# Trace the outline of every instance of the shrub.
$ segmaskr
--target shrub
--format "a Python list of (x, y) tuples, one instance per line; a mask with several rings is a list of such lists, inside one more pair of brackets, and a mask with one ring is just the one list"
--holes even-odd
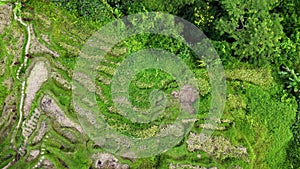
[[(288, 143), (292, 137), (292, 133), (290, 129), (297, 110), (297, 104), (295, 99), (285, 99), (280, 101), (275, 98), (261, 88), (249, 85), (247, 91), (246, 89), (246, 94), (249, 100), (248, 105), (249, 115), (253, 120), (253, 127), (257, 134), (258, 133), (263, 132), (258, 139), (261, 144), (256, 144), (256, 151), (259, 151), (257, 159), (263, 159), (263, 165), (267, 165), (269, 169), (270, 168), (281, 168), (284, 166), (286, 155), (285, 149)], [(257, 129), (266, 127), (266, 131), (261, 131)]]

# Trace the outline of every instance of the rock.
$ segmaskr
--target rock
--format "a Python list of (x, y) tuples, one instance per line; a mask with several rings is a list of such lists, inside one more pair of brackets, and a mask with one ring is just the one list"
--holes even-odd
[(48, 70), (45, 62), (43, 61), (40, 61), (36, 62), (30, 72), (29, 76), (27, 80), (27, 85), (25, 93), (26, 93), (26, 97), (24, 101), (24, 117), (26, 118), (28, 116), (33, 99), (34, 100), (36, 93), (41, 87), (44, 82), (48, 79)]
[(22, 135), (26, 138), (24, 139), (28, 139), (36, 128), (40, 115), (40, 113), (38, 109), (35, 109), (34, 112), (28, 120), (23, 122), (22, 131)]
[(7, 78), (6, 80), (4, 80), (2, 84), (8, 88), (6, 89), (10, 91), (11, 90), (12, 90), (14, 83), (14, 81), (12, 77)]
[(15, 95), (16, 97), (15, 93), (12, 93), (6, 97), (4, 103), (3, 109), (2, 116), (3, 117), (7, 115), (12, 113), (15, 114), (16, 114), (16, 99)]
[(54, 168), (54, 164), (50, 161), (46, 159), (45, 161), (44, 159), (42, 164), (44, 169), (53, 169)]
[(183, 103), (193, 104), (199, 97), (199, 95), (197, 89), (192, 86), (193, 85), (185, 85), (180, 89), (179, 94), (180, 102)]
[(59, 131), (58, 131), (61, 135), (68, 139), (70, 142), (74, 144), (78, 142), (78, 139), (75, 134), (68, 129), (63, 129)]
[(11, 21), (12, 12), (12, 8), (11, 5), (3, 5), (5, 6), (0, 6), (0, 34), (2, 34), (5, 28), (10, 25)]
[(94, 154), (93, 157), (95, 160), (94, 167), (97, 169), (129, 169), (129, 165), (125, 164), (120, 164), (118, 159), (112, 155), (107, 153), (96, 153), (98, 154)]
[(39, 128), (38, 133), (34, 138), (32, 142), (32, 144), (35, 144), (41, 141), (45, 134), (47, 130), (47, 126), (45, 121), (43, 121), (40, 126), (40, 130)]
[(215, 136), (209, 137), (203, 133), (199, 134), (191, 133), (187, 141), (188, 149), (190, 151), (201, 150), (205, 152), (210, 156), (221, 160), (228, 158), (240, 158), (247, 162), (248, 162), (248, 156), (247, 149), (243, 147), (239, 146), (239, 147), (232, 145), (229, 140), (223, 137), (219, 136)]
[(62, 75), (57, 72), (51, 72), (51, 78), (52, 78), (58, 83), (66, 90), (71, 90), (72, 88), (71, 84), (64, 78), (63, 79)]
[(30, 51), (33, 53), (47, 53), (51, 55), (56, 58), (59, 57), (59, 54), (55, 51), (50, 50), (50, 49), (43, 44), (38, 41), (37, 37), (36, 37), (32, 26), (30, 26), (31, 32), (31, 36)]
[(222, 126), (219, 126), (213, 125), (209, 123), (205, 124), (200, 124), (200, 127), (204, 129), (214, 130), (218, 130), (221, 131), (226, 130), (226, 127)]
[(40, 152), (40, 150), (33, 150), (29, 152), (29, 156), (30, 155), (27, 160), (30, 161), (34, 160), (35, 159), (39, 156)]
[(50, 44), (50, 38), (48, 34), (41, 34), (41, 38), (46, 42), (49, 44)]
[(57, 121), (60, 126), (63, 127), (67, 127), (74, 128), (82, 134), (84, 133), (83, 130), (80, 125), (77, 124), (69, 119), (62, 110), (53, 99), (49, 98), (51, 97), (46, 95), (41, 99), (41, 101), (40, 105), (42, 110), (46, 112), (48, 116), (52, 117), (55, 121)]

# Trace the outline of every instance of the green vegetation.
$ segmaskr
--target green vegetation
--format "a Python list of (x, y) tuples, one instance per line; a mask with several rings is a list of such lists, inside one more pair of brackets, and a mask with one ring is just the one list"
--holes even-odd
[[(73, 108), (72, 91), (63, 84), (62, 79), (71, 86), (73, 71), (81, 49), (90, 36), (107, 23), (127, 15), (144, 12), (159, 11), (173, 14), (192, 22), (208, 36), (218, 53), (225, 68), (227, 91), (227, 100), (222, 119), (205, 119), (210, 107), (212, 96), (211, 84), (205, 61), (197, 58), (190, 48), (180, 41), (163, 35), (141, 34), (127, 38), (115, 46), (104, 58), (97, 69), (97, 105), (107, 123), (114, 129), (125, 135), (140, 138), (148, 138), (156, 135), (165, 125), (172, 124), (178, 116), (180, 108), (178, 100), (172, 96), (172, 92), (179, 90), (176, 79), (166, 72), (156, 69), (147, 69), (135, 75), (129, 86), (129, 97), (133, 106), (141, 110), (150, 108), (151, 104), (148, 98), (155, 89), (165, 92), (168, 100), (166, 111), (153, 122), (142, 124), (134, 123), (120, 115), (112, 100), (111, 91), (111, 80), (120, 63), (128, 56), (143, 49), (160, 48), (177, 55), (193, 72), (199, 85), (200, 103), (196, 121), (189, 134), (175, 147), (157, 156), (133, 160), (117, 156), (120, 162), (128, 164), (132, 168), (168, 168), (173, 165), (184, 165), (225, 168), (235, 167), (268, 169), (269, 168), (295, 169), (300, 168), (300, 46), (300, 0), (277, 0), (273, 1), (261, 0), (222, 0), (218, 1), (206, 0), (143, 0), (130, 1), (124, 0), (79, 0), (75, 1), (59, 0), (25, 0), (16, 5), (11, 1), (0, 0), (0, 8), (9, 3), (13, 5), (12, 11), (25, 18), (30, 18), (34, 31), (39, 43), (58, 53), (59, 58), (43, 51), (30, 53), (35, 58), (45, 58), (50, 64), (50, 77), (37, 93), (30, 110), (30, 116), (34, 109), (41, 107), (41, 99), (45, 94), (50, 95), (71, 121), (78, 123), (77, 115)], [(1, 117), (0, 124), (0, 167), (2, 168), (15, 158), (17, 152), (10, 145), (13, 130), (18, 123), (21, 85), (16, 78), (16, 73), (25, 56), (24, 45), (28, 37), (26, 29), (13, 18), (11, 12), (11, 23), (0, 33), (0, 113)], [(31, 143), (39, 133), (35, 131), (29, 139), (27, 154), (14, 164), (11, 168), (34, 168), (42, 156), (30, 161), (30, 150), (40, 150), (44, 152), (43, 157), (51, 162), (55, 168), (89, 168), (96, 163), (92, 159), (93, 154), (104, 151), (100, 145), (96, 145), (88, 136), (68, 127), (61, 126), (56, 120), (43, 111), (37, 126), (41, 127), (42, 120), (47, 126), (46, 133), (38, 143)], [(207, 120), (216, 120), (218, 125), (212, 137), (229, 140), (230, 146), (215, 141), (219, 149), (212, 153), (201, 149), (189, 150), (187, 142), (193, 133), (200, 134), (204, 127), (203, 123)], [(247, 157), (240, 157), (234, 153), (226, 151), (228, 147), (241, 147), (246, 149)], [(25, 141), (20, 129), (15, 140), (17, 147)], [(26, 78), (26, 67), (21, 72), (21, 78)], [(54, 79), (54, 72), (61, 76), (60, 80)], [(35, 63), (30, 59), (28, 65)]]

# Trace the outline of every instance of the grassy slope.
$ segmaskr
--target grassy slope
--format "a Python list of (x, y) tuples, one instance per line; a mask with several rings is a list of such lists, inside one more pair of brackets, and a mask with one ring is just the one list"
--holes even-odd
[[(252, 76), (244, 73), (239, 76), (234, 74), (228, 82), (228, 94), (236, 96), (240, 99), (235, 101), (229, 100), (227, 103), (223, 119), (234, 119), (234, 125), (230, 127), (227, 131), (214, 133), (217, 135), (222, 135), (230, 139), (234, 145), (243, 145), (249, 150), (250, 158), (249, 164), (239, 159), (231, 158), (221, 161), (217, 159), (208, 157), (207, 153), (201, 152), (188, 152), (184, 143), (159, 156), (145, 159), (139, 159), (133, 163), (127, 160), (120, 160), (130, 164), (134, 168), (166, 168), (169, 163), (187, 163), (209, 167), (214, 166), (221, 168), (227, 168), (235, 165), (239, 165), (245, 168), (283, 168), (284, 164), (285, 152), (284, 148), (291, 135), (289, 127), (294, 116), (296, 105), (294, 99), (283, 99), (279, 97), (282, 94), (274, 81), (269, 82), (268, 86), (262, 83), (262, 79), (256, 79)], [(75, 55), (71, 48), (62, 47), (63, 43), (78, 48), (83, 44), (85, 39), (95, 30), (103, 24), (84, 21), (50, 3), (45, 3), (45, 1), (33, 1), (29, 4), (34, 8), (35, 16), (44, 14), (45, 18), (50, 18), (52, 22), (51, 26), (46, 27), (40, 24), (42, 21), (36, 18), (34, 25), (39, 38), (42, 34), (49, 34), (52, 42), (50, 48), (59, 52), (62, 56), (55, 60), (60, 62), (69, 69), (74, 68)], [(51, 138), (42, 143), (49, 152), (45, 157), (53, 160), (57, 168), (63, 167), (57, 158), (62, 159), (71, 168), (75, 167), (88, 168), (90, 161), (86, 160), (94, 150), (90, 147), (86, 147), (83, 143), (72, 144), (63, 138), (56, 132), (52, 129), (50, 132)], [(71, 95), (70, 91), (65, 91), (50, 79), (45, 85), (38, 95), (40, 95), (44, 92), (51, 91), (59, 102), (61, 106), (65, 110), (70, 110), (70, 99)], [(200, 112), (206, 113), (208, 109), (210, 95), (204, 95)], [(70, 154), (62, 152), (59, 148), (62, 145), (70, 146), (74, 150)], [(33, 164), (28, 164), (24, 161), (20, 161), (16, 166), (33, 166)], [(196, 154), (202, 154), (203, 159), (197, 159)], [(70, 118), (75, 119), (74, 114), (67, 114)], [(193, 127), (192, 131), (202, 131)], [(48, 57), (51, 63), (55, 61), (52, 58)], [(245, 76), (253, 80), (249, 82)], [(35, 104), (38, 105), (38, 100), (35, 100)], [(141, 98), (147, 98), (146, 94)], [(145, 79), (145, 83), (150, 82)], [(104, 92), (109, 94), (109, 90)]]

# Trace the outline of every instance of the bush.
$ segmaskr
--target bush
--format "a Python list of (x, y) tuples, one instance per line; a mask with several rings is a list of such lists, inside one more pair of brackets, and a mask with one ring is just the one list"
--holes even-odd
[(74, 1), (62, 0), (53, 0), (57, 5), (77, 15), (77, 16), (85, 18), (87, 20), (92, 20), (98, 22), (108, 22), (115, 18), (115, 17), (119, 17), (121, 15), (117, 9), (112, 9), (108, 3), (104, 0), (99, 1), (93, 0), (78, 0)]
[[(269, 169), (270, 168), (282, 168), (285, 166), (286, 152), (285, 148), (292, 137), (292, 133), (290, 129), (297, 110), (297, 104), (295, 99), (284, 99), (280, 101), (275, 98), (262, 89), (251, 85), (249, 85), (247, 91), (246, 89), (246, 94), (249, 100), (248, 107), (249, 112), (249, 116), (253, 119), (253, 127), (258, 129), (259, 128), (265, 128), (267, 129), (264, 134), (260, 135), (259, 142), (264, 145), (263, 149), (259, 144), (255, 144), (257, 151), (261, 152), (259, 153), (257, 159), (264, 159), (263, 165), (267, 165)], [(261, 131), (256, 130), (257, 133), (264, 132), (263, 130)]]

